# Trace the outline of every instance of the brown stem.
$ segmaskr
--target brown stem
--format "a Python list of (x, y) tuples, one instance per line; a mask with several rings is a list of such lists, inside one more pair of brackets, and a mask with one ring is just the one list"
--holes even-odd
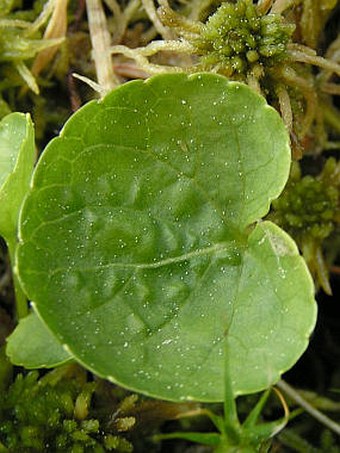
[(111, 53), (110, 51), (111, 39), (107, 26), (106, 18), (104, 12), (101, 0), (86, 0), (88, 20), (93, 51), (93, 59), (95, 63), (98, 83), (103, 89), (103, 93), (110, 91), (119, 83), (113, 71), (113, 67)]

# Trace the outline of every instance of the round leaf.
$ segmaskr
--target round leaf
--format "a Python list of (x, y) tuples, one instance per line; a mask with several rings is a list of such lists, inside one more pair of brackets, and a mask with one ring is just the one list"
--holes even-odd
[(276, 226), (268, 222), (253, 224), (267, 213), (272, 199), (279, 195), (288, 177), (290, 161), (289, 139), (279, 115), (261, 97), (246, 86), (213, 74), (182, 75), (159, 75), (145, 82), (135, 81), (116, 89), (102, 101), (89, 103), (69, 120), (59, 137), (49, 144), (36, 168), (32, 189), (22, 210), (18, 264), (21, 281), (44, 321), (75, 358), (99, 375), (137, 391), (169, 400), (223, 401), (226, 365), (231, 377), (234, 394), (256, 392), (276, 382), (282, 372), (290, 368), (304, 351), (315, 323), (316, 309), (310, 275), (292, 240)]

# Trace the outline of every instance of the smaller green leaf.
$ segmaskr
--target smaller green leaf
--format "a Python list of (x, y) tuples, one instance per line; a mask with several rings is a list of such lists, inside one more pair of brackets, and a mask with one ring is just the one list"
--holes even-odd
[(51, 333), (40, 319), (34, 311), (20, 321), (14, 332), (8, 338), (6, 352), (13, 364), (30, 369), (37, 368), (51, 368), (62, 364), (68, 361), (72, 360), (72, 356), (66, 351), (55, 337)]
[(269, 389), (268, 389), (264, 392), (259, 400), (253, 409), (251, 410), (243, 424), (244, 429), (245, 428), (250, 428), (254, 427), (259, 418), (260, 414), (261, 414), (268, 399), (271, 391), (270, 387)]
[(35, 56), (42, 51), (53, 46), (60, 44), (63, 40), (59, 38), (55, 39), (30, 39), (26, 37), (22, 31), (18, 31), (18, 29), (13, 27), (14, 28), (7, 28), (2, 34), (0, 40), (1, 50), (0, 61), (5, 62), (12, 61), (16, 62), (33, 58)]
[(11, 113), (4, 118), (0, 123), (0, 234), (5, 238), (7, 242), (14, 243), (16, 235), (19, 211), (24, 197), (28, 190), (35, 159), (34, 131), (32, 122), (28, 114), (16, 113)]
[(173, 433), (157, 435), (152, 438), (156, 441), (162, 440), (181, 439), (201, 444), (203, 445), (214, 446), (218, 446), (221, 441), (221, 435), (218, 433), (210, 433), (188, 432), (173, 432)]

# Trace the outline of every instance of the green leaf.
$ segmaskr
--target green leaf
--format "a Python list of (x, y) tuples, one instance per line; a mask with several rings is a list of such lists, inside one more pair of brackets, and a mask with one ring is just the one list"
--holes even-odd
[(34, 129), (30, 118), (28, 114), (16, 113), (11, 113), (4, 118), (0, 123), (0, 234), (9, 242), (15, 241), (17, 229), (19, 211), (24, 197), (28, 190), (35, 160)]
[(26, 316), (27, 312), (27, 300), (23, 293), (17, 278), (14, 255), (17, 242), (17, 232), (19, 215), (23, 200), (28, 191), (34, 165), (35, 159), (34, 129), (29, 115), (20, 113), (12, 113), (3, 118), (0, 124), (0, 235), (3, 236), (7, 243), (13, 272), (13, 277), (16, 301), (16, 309), (18, 317)]
[(122, 85), (103, 100), (89, 103), (69, 120), (60, 135), (48, 145), (35, 171), (33, 186), (22, 210), (18, 264), (21, 281), (40, 315), (62, 344), (66, 344), (76, 359), (99, 375), (136, 391), (170, 400), (222, 401), (224, 397), (224, 369), (227, 360), (234, 395), (260, 391), (276, 382), (282, 373), (294, 364), (306, 348), (317, 316), (311, 277), (291, 238), (271, 222), (254, 223), (268, 212), (271, 201), (280, 194), (288, 177), (290, 162), (289, 138), (280, 117), (261, 97), (246, 86), (212, 74), (166, 75)]
[(18, 325), (14, 331), (7, 339), (6, 353), (13, 364), (30, 369), (39, 368), (50, 368), (58, 366), (72, 359), (72, 356), (67, 352), (39, 318), (35, 312), (31, 312), (28, 316), (20, 320)]
[(153, 440), (156, 441), (178, 439), (186, 440), (188, 441), (210, 446), (218, 446), (221, 442), (221, 435), (218, 433), (211, 433), (189, 432), (174, 432), (167, 434), (161, 434), (153, 436)]

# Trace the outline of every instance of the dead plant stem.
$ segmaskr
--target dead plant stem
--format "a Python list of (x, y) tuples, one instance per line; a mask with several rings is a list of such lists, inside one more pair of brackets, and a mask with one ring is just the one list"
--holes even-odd
[(284, 393), (313, 417), (325, 426), (340, 436), (340, 425), (334, 421), (314, 407), (309, 403), (291, 386), (286, 382), (284, 380), (280, 380), (277, 385)]
[(110, 34), (107, 27), (107, 23), (101, 0), (86, 0), (88, 20), (92, 45), (93, 51), (93, 58), (96, 70), (98, 84), (102, 87), (103, 93), (110, 91), (120, 83), (114, 73), (112, 59), (110, 50), (111, 42)]

